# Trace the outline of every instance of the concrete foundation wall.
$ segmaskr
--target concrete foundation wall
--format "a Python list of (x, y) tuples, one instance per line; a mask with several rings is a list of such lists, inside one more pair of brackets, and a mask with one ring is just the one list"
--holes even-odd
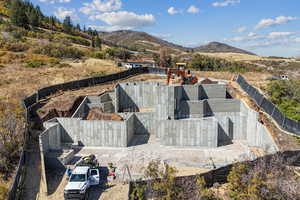
[(87, 102), (88, 104), (89, 100), (88, 97), (85, 97), (84, 99), (77, 109), (74, 113), (72, 117), (73, 118), (83, 118), (85, 116), (88, 111)]
[(205, 104), (205, 110), (206, 114), (210, 114), (217, 113), (226, 112), (224, 113), (233, 112), (240, 112), (240, 103), (241, 103), (239, 99), (209, 99), (205, 101), (207, 101), (207, 104)]
[(247, 141), (250, 146), (263, 148), (267, 153), (273, 153), (279, 150), (274, 140), (271, 135), (268, 131), (265, 126), (258, 122), (258, 113), (255, 111), (251, 109), (243, 102), (241, 102), (241, 115), (247, 117), (244, 117), (244, 124), (246, 124), (246, 137)]
[(135, 116), (134, 114), (130, 114), (130, 115), (126, 121), (127, 133), (126, 138), (127, 136), (127, 142), (126, 146), (128, 146), (129, 143), (130, 145), (130, 142), (134, 136), (135, 132)]
[(200, 118), (204, 117), (204, 102), (202, 101), (181, 101), (180, 104), (179, 112), (177, 116), (178, 119), (187, 118)]
[[(210, 148), (217, 147), (218, 130), (217, 121), (213, 118), (207, 118), (209, 119), (191, 120), (167, 120), (157, 121), (157, 130), (158, 128), (157, 134), (159, 137), (161, 144), (169, 146), (181, 146), (206, 147)], [(186, 131), (188, 130), (194, 130), (192, 131)]]
[(65, 118), (57, 118), (58, 121), (61, 125), (63, 129), (61, 138), (63, 143), (75, 143), (79, 145), (88, 146), (98, 147), (102, 146), (113, 147), (127, 147), (128, 142), (126, 121), (107, 121), (99, 120), (95, 121), (91, 120), (81, 120)]
[(151, 112), (149, 113), (135, 113), (134, 129), (134, 133), (138, 135), (150, 134), (153, 133), (154, 126), (153, 119), (153, 113)]
[(148, 98), (150, 97), (154, 97), (154, 96), (157, 92), (158, 85), (164, 85), (160, 83), (139, 82), (137, 83), (122, 83), (117, 85), (116, 88), (116, 94), (118, 101), (118, 109), (122, 111), (123, 110), (135, 110), (140, 109), (153, 108), (157, 103), (156, 98)]
[(226, 85), (214, 84), (209, 84), (205, 85), (202, 85), (199, 87), (200, 91), (200, 99), (226, 99)]
[[(243, 117), (239, 114), (241, 113), (233, 113), (227, 112), (229, 113), (214, 113), (214, 116), (217, 120), (221, 129), (222, 130), (223, 130), (226, 135), (232, 140), (246, 140), (246, 125), (242, 123), (244, 122)], [(219, 139), (222, 141), (222, 138)]]
[(52, 125), (52, 126), (48, 128), (41, 134), (40, 139), (43, 145), (43, 150), (46, 152), (52, 150), (60, 150), (61, 148), (61, 136), (60, 125), (57, 123), (53, 124)]

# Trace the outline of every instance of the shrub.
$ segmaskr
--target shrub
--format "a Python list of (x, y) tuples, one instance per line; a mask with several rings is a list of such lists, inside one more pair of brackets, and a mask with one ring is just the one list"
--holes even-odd
[(119, 48), (113, 47), (112, 48), (108, 48), (105, 50), (105, 54), (108, 54), (110, 57), (122, 59), (124, 60), (132, 58), (131, 57), (131, 53), (127, 50), (123, 48)]
[(26, 43), (20, 42), (5, 42), (3, 43), (2, 41), (1, 45), (3, 46), (0, 46), (6, 50), (16, 52), (21, 52), (25, 51), (29, 49), (29, 47)]
[(8, 52), (2, 51), (0, 51), (0, 57), (6, 55), (7, 53)]
[(92, 52), (90, 53), (90, 57), (98, 59), (105, 59), (106, 57), (106, 53), (102, 51), (95, 51), (97, 52)]
[(90, 41), (79, 36), (67, 35), (68, 34), (59, 33), (57, 34), (55, 34), (53, 39), (57, 41), (68, 41), (72, 43), (78, 44), (80, 45), (89, 46), (91, 45)]
[(19, 54), (9, 52), (4, 55), (0, 57), (0, 63), (6, 64), (13, 63), (18, 61), (22, 62), (25, 57), (25, 55), (23, 54), (17, 53)]
[(9, 177), (14, 170), (15, 166), (18, 162), (20, 154), (21, 147), (23, 146), (24, 122), (23, 115), (23, 110), (19, 107), (6, 103), (0, 103), (0, 161), (0, 174), (3, 174), (3, 178), (6, 179)]
[(63, 68), (71, 68), (72, 66), (72, 65), (65, 63), (59, 63), (55, 65), (52, 65), (52, 67)]
[(6, 185), (0, 183), (0, 200), (8, 199), (7, 198), (8, 191)]
[(272, 158), (264, 158), (257, 161), (254, 165), (240, 164), (236, 164), (232, 169), (228, 177), (228, 181), (229, 195), (233, 200), (270, 199), (276, 199), (280, 200), (289, 199), (297, 199), (300, 195), (300, 188), (299, 184), (300, 178), (296, 176), (294, 170), (288, 166), (292, 163), (299, 158), (291, 158), (287, 160), (279, 153), (276, 155), (272, 156)]
[(300, 121), (300, 81), (298, 80), (282, 80), (278, 81), (273, 81), (267, 85), (266, 89), (267, 93), (269, 96), (271, 101), (279, 107), (279, 108), (284, 114), (293, 119)]
[(35, 53), (46, 55), (51, 57), (62, 58), (80, 58), (84, 56), (84, 53), (80, 50), (78, 48), (63, 46), (65, 45), (55, 44), (51, 44), (49, 43), (36, 48), (32, 51)]
[(33, 60), (31, 61), (26, 62), (25, 67), (28, 68), (38, 68), (44, 65), (45, 65), (45, 63), (41, 61)]
[(160, 161), (151, 161), (148, 165), (146, 169), (144, 174), (146, 179), (152, 179), (150, 186), (152, 190), (160, 194), (160, 199), (168, 200), (175, 199), (182, 199), (180, 198), (181, 192), (181, 188), (175, 184), (175, 180), (177, 172), (178, 172), (176, 168), (171, 166), (167, 165), (166, 163), (164, 167), (159, 166)]
[(228, 61), (224, 59), (217, 58), (201, 55), (195, 55), (192, 60), (189, 64), (189, 67), (195, 70), (208, 71), (224, 71), (237, 72), (241, 73), (251, 71), (258, 71), (261, 69), (258, 69), (256, 65), (248, 63), (239, 62), (235, 61)]

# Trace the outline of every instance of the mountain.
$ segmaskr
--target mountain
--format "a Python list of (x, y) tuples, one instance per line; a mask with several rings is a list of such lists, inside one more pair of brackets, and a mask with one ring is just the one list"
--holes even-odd
[(212, 42), (206, 45), (195, 48), (194, 47), (194, 51), (206, 53), (239, 53), (244, 54), (255, 55), (254, 53), (250, 52), (234, 47), (231, 46), (223, 43), (217, 42)]
[(244, 54), (255, 55), (254, 53), (250, 52), (237, 48), (231, 46), (223, 43), (216, 42), (212, 42), (206, 45), (195, 48), (189, 48), (185, 47), (166, 41), (154, 36), (144, 32), (121, 30), (122, 31), (106, 32), (99, 32), (101, 38), (103, 39), (104, 43), (107, 42), (130, 49), (136, 51), (142, 51), (146, 50), (149, 51), (158, 52), (161, 47), (167, 47), (171, 53), (178, 53), (187, 52), (193, 50), (196, 52), (211, 53), (239, 53)]
[(172, 51), (170, 52), (173, 53), (178, 53), (186, 51), (190, 49), (185, 47), (168, 42), (157, 37), (156, 37), (144, 32), (121, 30), (122, 31), (106, 32), (99, 32), (101, 38), (105, 41), (107, 41), (117, 45), (120, 46), (136, 51), (150, 50), (151, 51), (158, 52), (161, 47), (165, 47)]

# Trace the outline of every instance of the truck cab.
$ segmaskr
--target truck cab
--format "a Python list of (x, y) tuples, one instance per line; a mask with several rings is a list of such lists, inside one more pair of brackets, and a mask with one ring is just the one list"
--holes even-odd
[(76, 199), (81, 199), (79, 200), (87, 199), (88, 197), (88, 190), (90, 187), (90, 182), (91, 176), (90, 171), (90, 167), (86, 166), (79, 166), (74, 169), (68, 183), (65, 188), (64, 192), (64, 196), (65, 200)]

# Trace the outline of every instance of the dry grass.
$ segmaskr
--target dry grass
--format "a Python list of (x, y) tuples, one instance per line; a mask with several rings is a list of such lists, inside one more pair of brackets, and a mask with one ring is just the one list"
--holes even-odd
[[(5, 65), (5, 67), (0, 69), (1, 70), (0, 77), (0, 92), (1, 94), (0, 99), (14, 101), (19, 104), (20, 98), (27, 96), (33, 93), (38, 89), (47, 86), (51, 85), (84, 78), (88, 77), (92, 75), (103, 74), (118, 72), (124, 70), (124, 69), (117, 67), (113, 62), (104, 60), (92, 59), (87, 60), (76, 63), (73, 61), (68, 61), (66, 62), (74, 67), (67, 68), (55, 68), (47, 67), (31, 69), (32, 68), (25, 68), (22, 63), (16, 63)], [(44, 59), (49, 59), (46, 57), (38, 57)]]
[(204, 55), (214, 57), (225, 59), (233, 61), (247, 61), (264, 60), (275, 60), (280, 61), (278, 60), (283, 60), (296, 61), (293, 59), (275, 59), (269, 58), (253, 55), (244, 54), (236, 53), (199, 53), (200, 55)]

